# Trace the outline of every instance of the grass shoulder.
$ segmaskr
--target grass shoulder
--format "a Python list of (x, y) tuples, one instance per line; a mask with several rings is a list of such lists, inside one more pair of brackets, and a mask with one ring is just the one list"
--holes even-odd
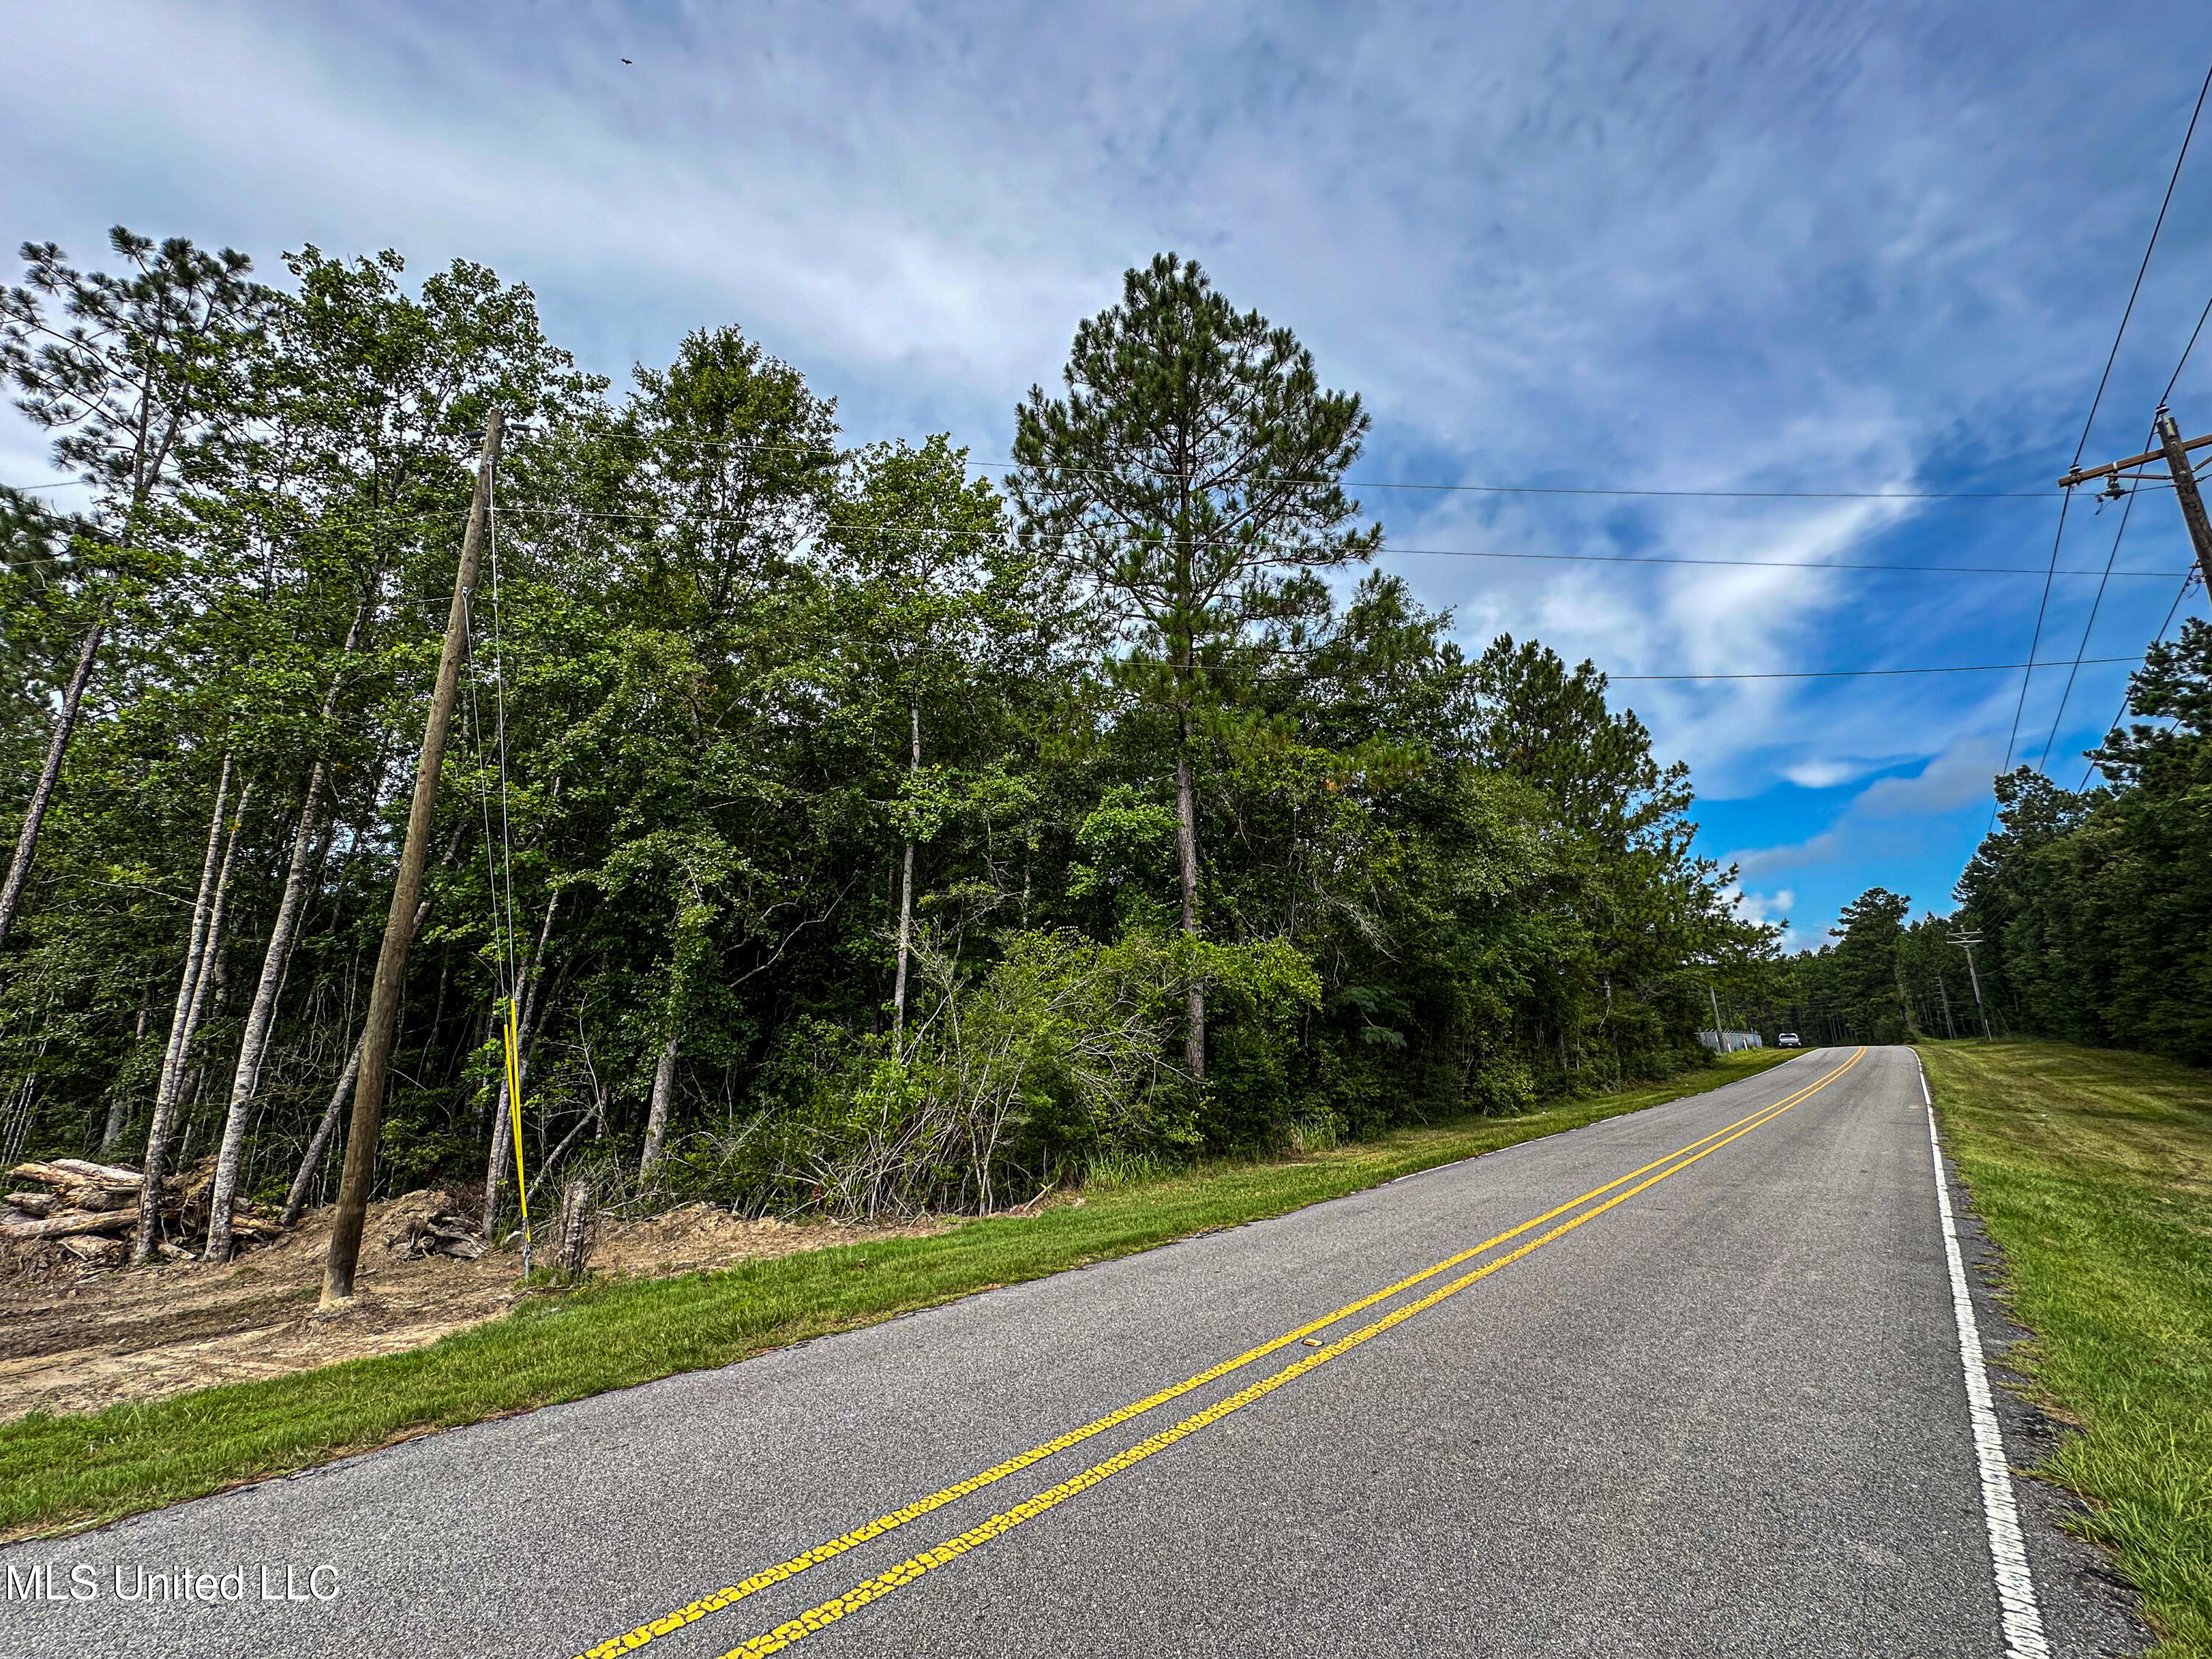
[(2044, 1405), (2071, 1428), (2039, 1474), (2075, 1492), (2088, 1505), (2080, 1529), (2111, 1551), (2164, 1638), (2160, 1659), (2212, 1659), (2212, 1074), (2147, 1055), (2025, 1041), (1923, 1044), (1921, 1049), (1948, 1151), (2006, 1264), (2005, 1291), (2016, 1317), (2035, 1334), (2013, 1357)]
[(1080, 1203), (1051, 1204), (1032, 1217), (979, 1218), (933, 1236), (823, 1249), (679, 1278), (591, 1285), (529, 1298), (510, 1314), (413, 1350), (80, 1415), (30, 1417), (0, 1428), (0, 1540), (74, 1530), (434, 1431), (698, 1370), (1013, 1283), (1150, 1249), (1196, 1233), (1269, 1218), (1402, 1176), (1720, 1086), (1791, 1058), (1785, 1051), (1737, 1054), (1662, 1085), (1559, 1103), (1522, 1117), (1464, 1119), (1279, 1161), (1211, 1164), (1170, 1176), (1085, 1192)]

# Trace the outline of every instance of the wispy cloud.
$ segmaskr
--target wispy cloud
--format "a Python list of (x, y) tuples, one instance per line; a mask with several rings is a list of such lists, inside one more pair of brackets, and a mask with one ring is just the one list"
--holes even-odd
[(1870, 852), (1911, 853), (1927, 821), (1988, 800), (1989, 781), (2001, 763), (2001, 749), (1988, 737), (1972, 736), (1954, 743), (1913, 775), (1878, 778), (1850, 799), (1826, 830), (1798, 843), (1745, 851), (1733, 856), (1741, 875), (1749, 876), (1814, 868), (1844, 859), (1864, 860)]
[[(2021, 489), (2055, 473), (2071, 445), (2212, 33), (2212, 14), (2171, 19), (2175, 50), (2151, 55), (2049, 4), (1634, 7), (1608, 0), (1473, 14), (1458, 6), (905, 4), (700, 8), (149, 3), (61, 0), (11, 13), (6, 113), (40, 148), (0, 181), (5, 228), (90, 253), (112, 220), (252, 249), (401, 247), (420, 268), (466, 254), (534, 283), (557, 333), (604, 372), (666, 356), (685, 327), (738, 321), (835, 393), (856, 437), (949, 427), (984, 456), (1004, 455), (1013, 400), (1055, 373), (1076, 319), (1113, 299), (1122, 268), (1169, 246), (1203, 259), (1233, 298), (1291, 325), (1376, 412), (1370, 480), (1779, 489)], [(1367, 489), (1398, 546), (1792, 561), (1801, 570), (1402, 558), (1424, 596), (1455, 606), (1468, 635), (1532, 635), (1618, 673), (1731, 673), (2021, 659), (2039, 606), (2036, 580), (1883, 576), (1831, 568), (1855, 561), (2039, 565), (2049, 550), (2047, 505), (1474, 495)], [(1950, 679), (1624, 683), (1620, 689), (1717, 799), (1750, 800), (1915, 768), (1924, 799), (1871, 786), (1830, 829), (1755, 854), (1810, 902), (1838, 857), (1985, 787), (2012, 720), (2017, 682)], [(2212, 222), (2212, 167), (2185, 179), (2108, 399), (2112, 441), (2126, 443), (2194, 316)], [(2107, 595), (2100, 638), (2147, 635), (2172, 591), (2123, 580)], [(2090, 585), (2059, 581), (2042, 654), (2074, 650)], [(2127, 561), (2182, 568), (2176, 527), (2140, 514)], [(16, 422), (0, 423), (0, 469), (33, 475), (40, 447)], [(2094, 727), (2118, 682), (2088, 674), (2069, 718)], [(2063, 675), (2030, 697), (2023, 727), (2039, 746)]]

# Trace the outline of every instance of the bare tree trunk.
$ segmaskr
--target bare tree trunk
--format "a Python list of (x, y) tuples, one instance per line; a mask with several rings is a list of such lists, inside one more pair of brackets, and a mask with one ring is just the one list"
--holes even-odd
[[(243, 1035), (211, 1190), (210, 1232), (204, 1260), (226, 1261), (231, 1254), (231, 1205), (238, 1183), (248, 1109), (256, 1091), (279, 994), (299, 922), (301, 903), (311, 861), (320, 790), (329, 772), (327, 758), (319, 756), (313, 765), (303, 798), (283, 894), (264, 955), (255, 995)], [(320, 709), (321, 727), (328, 730), (343, 682), (343, 665), (355, 649), (369, 607), (367, 600), (356, 612), (340, 653), (341, 669), (333, 674)]]
[[(491, 1241), (511, 1169), (512, 1145), (507, 1073), (502, 1062), (495, 1101), (489, 1150), (483, 1217), (485, 1238)], [(534, 1018), (540, 988), (540, 973), (559, 895), (557, 887), (550, 898), (534, 949), (523, 965), (516, 994), (521, 1004), (517, 1012), (517, 1073), (526, 1085), (529, 1057), (525, 1048)], [(495, 1004), (489, 1041), (498, 1036), (501, 1012)]]
[(230, 1207), (238, 1183), (248, 1109), (256, 1090), (296, 927), (314, 840), (314, 811), (326, 766), (319, 759), (312, 770), (295, 835), (286, 884), (263, 961), (255, 994), (247, 1017), (229, 1098), (210, 1195), (210, 1231), (204, 1260), (227, 1261), (231, 1251)]
[(180, 1079), (179, 1045), (185, 1036), (203, 963), (203, 953), (218, 867), (223, 811), (228, 800), (232, 760), (226, 755), (220, 774), (199, 884), (194, 903), (192, 923), (156, 1087), (154, 1119), (149, 1131), (149, 1148), (167, 1139)]
[[(122, 1139), (129, 1122), (131, 1104), (129, 1090), (116, 1085), (111, 1096), (100, 1146), (103, 1157)], [(141, 1007), (137, 1015), (131, 1051), (134, 1061), (143, 1045), (150, 1012), (152, 980), (149, 976), (143, 988)]]
[[(361, 1041), (357, 1038), (332, 1093), (331, 1100), (301, 1160), (289, 1192), (280, 1224), (287, 1229), (295, 1224), (305, 1205), (307, 1196), (322, 1158), (336, 1131), (346, 1101), (357, 1081), (362, 1056)], [(427, 901), (420, 908), (427, 910)]]
[[(181, 1091), (180, 1079), (214, 975), (211, 970), (220, 945), (221, 927), (230, 887), (239, 833), (252, 790), (250, 783), (240, 791), (214, 889), (212, 902), (205, 911), (204, 936), (199, 941), (198, 961), (186, 968), (189, 998), (179, 995), (184, 1006), (179, 1028), (172, 1031), (162, 1092), (157, 1097), (155, 1118), (149, 1130), (141, 1193), (138, 1233), (132, 1249), (131, 1266), (143, 1266), (155, 1249), (160, 1224), (160, 1183), (164, 1175)], [(221, 827), (222, 792), (227, 789), (231, 763), (227, 756), (218, 793), (218, 809), (211, 825), (210, 853)], [(197, 915), (195, 933), (201, 931)]]
[(97, 654), (110, 620), (110, 611), (105, 606), (86, 638), (67, 686), (46, 757), (31, 797), (4, 884), (0, 884), (0, 946), (4, 946), (33, 862), (44, 817), (56, 787), (66, 750), (78, 718), (82, 695), (92, 674)]
[[(1178, 754), (1176, 770), (1177, 844), (1182, 901), (1182, 929), (1188, 937), (1198, 937), (1198, 856), (1194, 785), (1187, 750)], [(1203, 982), (1194, 971), (1187, 997), (1186, 1071), (1195, 1083), (1204, 1079), (1206, 1054), (1205, 994)]]
[[(907, 999), (915, 848), (910, 837), (904, 843), (899, 915), (896, 939), (896, 962), (894, 997), (894, 1055), (903, 1059), (903, 1026)], [(909, 779), (919, 774), (921, 755), (918, 704), (909, 703), (912, 735)]]
[(678, 1035), (672, 1031), (659, 1057), (653, 1082), (641, 1176), (648, 1174), (663, 1155), (668, 1112), (678, 1056)]

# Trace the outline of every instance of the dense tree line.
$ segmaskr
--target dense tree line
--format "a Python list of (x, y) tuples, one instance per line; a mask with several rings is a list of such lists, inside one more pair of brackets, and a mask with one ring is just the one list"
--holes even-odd
[(1982, 844), (1958, 884), (1962, 918), (1986, 936), (1981, 961), (1993, 1017), (2018, 1030), (2084, 1044), (2138, 1049), (2203, 1066), (2212, 1057), (2212, 847), (2206, 840), (2206, 804), (2212, 797), (2212, 624), (2188, 620), (2176, 641), (2154, 643), (2129, 684), (2129, 723), (2113, 729), (2091, 757), (2103, 782), (2079, 792), (2067, 791), (2025, 767), (1998, 781), (1999, 827)]
[(1345, 1134), (1670, 1070), (1692, 1052), (1711, 982), (1754, 972), (1769, 939), (1727, 904), (1724, 872), (1691, 852), (1690, 789), (1592, 667), (1506, 639), (1472, 659), (1373, 557), (1382, 540), (1342, 487), (1368, 427), (1358, 397), (1323, 388), (1304, 348), (1170, 256), (1129, 273), (1121, 302), (1080, 325), (1059, 388), (1024, 401), (1003, 487), (945, 438), (844, 447), (833, 402), (733, 327), (702, 330), (617, 393), (544, 336), (530, 290), (462, 262), (410, 288), (399, 258), (289, 254), (282, 286), (259, 284), (244, 257), (114, 234), (118, 276), (33, 246), (0, 321), (19, 402), (88, 486), (73, 512), (21, 491), (2, 495), (1, 820), (19, 830), (0, 929), (0, 1158), (33, 1152), (216, 1165), (219, 1188), (299, 1208), (326, 1194), (486, 412), (512, 422), (399, 1022), (378, 1175), (386, 1192), (438, 1182), (513, 1194), (495, 1005), (518, 1002), (529, 1178), (568, 1165), (757, 1208), (989, 1207), (1071, 1171)]
[[(1770, 994), (1773, 1013), (1796, 1016), (1826, 1040), (1899, 1041), (1925, 1036), (2016, 1033), (2154, 1053), (2196, 1065), (2212, 1063), (2212, 842), (2205, 836), (2207, 799), (2212, 799), (2212, 625), (2189, 620), (2176, 641), (2154, 643), (2130, 683), (2128, 721), (2089, 754), (2102, 782), (2070, 792), (2027, 766), (1996, 779), (1997, 820), (1956, 884), (1954, 914), (1906, 924), (1908, 901), (1875, 888), (1844, 909), (1834, 945), (1791, 958)], [(1972, 964), (1954, 935), (1978, 938)]]
[(1911, 899), (1876, 886), (1844, 907), (1829, 945), (1791, 957), (1771, 978), (1756, 1005), (1767, 1030), (1795, 1030), (1807, 1043), (1902, 1043), (1923, 1037), (1971, 1036), (1980, 1030), (1974, 978), (1986, 967), (1987, 953), (1978, 950), (1973, 963), (1951, 937), (1969, 925), (1958, 916), (1942, 920), (1928, 912), (1910, 921)]

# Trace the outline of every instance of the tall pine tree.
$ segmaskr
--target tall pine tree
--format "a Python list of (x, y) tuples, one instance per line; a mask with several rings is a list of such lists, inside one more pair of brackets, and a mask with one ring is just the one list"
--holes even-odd
[[(1036, 386), (1017, 411), (1016, 470), (1008, 481), (1029, 538), (1087, 588), (1114, 653), (1110, 666), (1122, 686), (1168, 720), (1173, 748), (1182, 932), (1202, 937), (1200, 839), (1194, 770), (1198, 740), (1219, 701), (1216, 666), (1257, 630), (1315, 608), (1314, 571), (1370, 556), (1381, 531), (1351, 527), (1358, 509), (1340, 481), (1359, 452), (1370, 423), (1357, 395), (1323, 389), (1309, 349), (1255, 311), (1237, 312), (1195, 264), (1168, 252), (1126, 274), (1121, 302), (1079, 325), (1063, 373), (1066, 397), (1054, 399)], [(1205, 1076), (1205, 984), (1194, 974), (1187, 992), (1186, 1066), (1194, 1080)]]

